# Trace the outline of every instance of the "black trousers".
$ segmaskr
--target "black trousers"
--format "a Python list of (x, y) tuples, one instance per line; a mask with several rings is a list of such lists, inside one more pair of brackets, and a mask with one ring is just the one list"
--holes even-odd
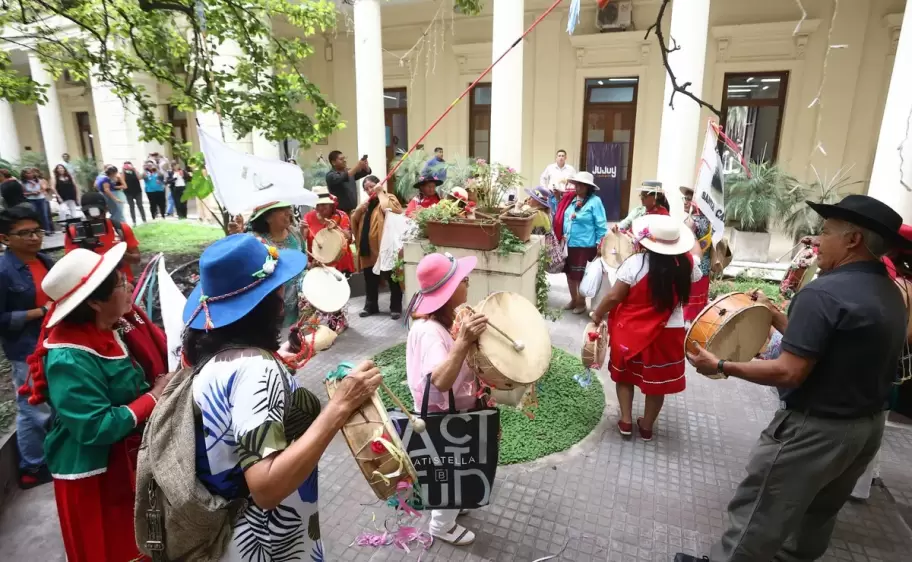
[(371, 312), (375, 312), (379, 311), (379, 305), (378, 301), (380, 281), (381, 277), (385, 279), (390, 289), (390, 312), (395, 313), (402, 313), (402, 307), (403, 293), (399, 283), (391, 280), (391, 271), (381, 272), (381, 275), (374, 274), (372, 268), (367, 268), (362, 270), (365, 280), (366, 294), (365, 309)]
[(129, 206), (130, 213), (133, 224), (137, 224), (136, 217), (136, 212), (135, 208), (138, 207), (139, 213), (143, 222), (147, 221), (142, 200), (142, 192), (132, 192), (126, 191), (125, 193)]
[(159, 213), (164, 219), (166, 208), (166, 193), (163, 191), (159, 192), (147, 192), (146, 194), (149, 201), (152, 218), (155, 219)]
[(175, 211), (179, 218), (185, 219), (187, 216), (187, 202), (182, 202), (181, 200), (186, 186), (176, 186), (172, 188), (172, 194), (174, 202)]

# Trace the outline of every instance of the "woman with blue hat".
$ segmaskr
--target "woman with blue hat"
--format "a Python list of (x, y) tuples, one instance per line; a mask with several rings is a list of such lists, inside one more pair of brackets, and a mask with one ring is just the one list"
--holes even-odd
[(542, 235), (552, 231), (550, 213), (550, 200), (551, 194), (545, 187), (539, 186), (533, 189), (525, 189), (528, 196), (524, 206), (528, 206), (531, 209), (537, 211), (533, 217), (533, 234)]
[(193, 400), (201, 413), (196, 426), (196, 476), (210, 492), (228, 499), (247, 498), (248, 506), (233, 525), (233, 536), (220, 561), (236, 561), (293, 559), (324, 560), (318, 513), (318, 462), (328, 445), (354, 411), (373, 395), (383, 377), (371, 361), (364, 361), (346, 377), (322, 412), (319, 399), (298, 383), (279, 357), (279, 337), (285, 284), (306, 269), (307, 256), (299, 251), (277, 249), (248, 234), (228, 235), (205, 250), (200, 259), (200, 281), (189, 298), (184, 314), (183, 362), (200, 368), (193, 380)]

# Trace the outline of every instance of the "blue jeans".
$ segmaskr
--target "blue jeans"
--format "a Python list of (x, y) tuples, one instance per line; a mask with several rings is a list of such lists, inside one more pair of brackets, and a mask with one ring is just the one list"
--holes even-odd
[(105, 194), (105, 198), (110, 215), (112, 221), (116, 223), (124, 222), (123, 207), (122, 202), (116, 198), (109, 197)]
[(29, 199), (28, 201), (39, 216), (41, 227), (47, 232), (51, 232), (53, 229), (53, 225), (50, 216), (50, 206), (46, 198), (40, 199)]
[(168, 191), (168, 204), (167, 208), (166, 215), (170, 215), (174, 214), (175, 208), (174, 198), (173, 196), (173, 192), (170, 188)]
[[(36, 469), (45, 464), (44, 453), (44, 443), (51, 416), (51, 409), (46, 403), (35, 406), (28, 404), (28, 396), (17, 395), (17, 403), (18, 409), (16, 421), (17, 429), (17, 441), (19, 453), (19, 467), (23, 470)], [(10, 361), (15, 390), (25, 383), (28, 371), (28, 364), (24, 361)]]

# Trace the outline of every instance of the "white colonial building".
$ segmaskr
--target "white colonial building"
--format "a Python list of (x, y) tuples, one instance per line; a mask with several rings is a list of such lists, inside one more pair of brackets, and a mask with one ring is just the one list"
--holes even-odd
[[(883, 199), (912, 223), (912, 153), (912, 140), (908, 140), (912, 115), (912, 0), (840, 0), (835, 14), (833, 0), (763, 0), (675, 0), (665, 17), (664, 30), (682, 48), (670, 56), (679, 82), (692, 82), (691, 91), (722, 110), (724, 128), (743, 145), (746, 158), (776, 160), (800, 180), (812, 177), (812, 167), (828, 175), (850, 167), (855, 189)], [(673, 112), (667, 105), (670, 88), (655, 36), (643, 37), (662, 4), (661, 0), (613, 0), (601, 15), (594, 0), (584, 0), (580, 21), (572, 35), (567, 32), (569, 0), (562, 2), (426, 137), (425, 148), (443, 147), (447, 158), (470, 155), (514, 166), (533, 184), (559, 148), (567, 150), (570, 164), (585, 167), (587, 142), (623, 142), (622, 212), (635, 195), (630, 187), (654, 177), (674, 186), (693, 182), (709, 111), (678, 94)], [(484, 14), (470, 18), (455, 13), (449, 0), (355, 0), (353, 6), (340, 4), (337, 31), (311, 39), (316, 49), (303, 70), (340, 109), (347, 126), (309, 149), (298, 151), (294, 143), (275, 144), (256, 134), (231, 142), (256, 155), (279, 158), (290, 148), (301, 163), (338, 148), (351, 156), (368, 154), (375, 170), (382, 170), (398, 149), (407, 149), (448, 106), (552, 4), (552, 0), (486, 0)], [(169, 148), (138, 141), (136, 123), (104, 83), (71, 83), (65, 76), (50, 85), (48, 104), (38, 107), (0, 102), (0, 158), (15, 159), (22, 150), (44, 151), (53, 164), (63, 151), (119, 165), (125, 160), (139, 160), (152, 149), (168, 154)], [(187, 115), (168, 105), (166, 88), (149, 82), (149, 90), (159, 97), (162, 116), (172, 121), (180, 137), (196, 143), (197, 125), (218, 131), (215, 115)], [(39, 81), (51, 82), (47, 73), (28, 52), (12, 50), (13, 63)], [(287, 35), (293, 31), (276, 20), (274, 32)], [(230, 48), (218, 54), (230, 61)]]

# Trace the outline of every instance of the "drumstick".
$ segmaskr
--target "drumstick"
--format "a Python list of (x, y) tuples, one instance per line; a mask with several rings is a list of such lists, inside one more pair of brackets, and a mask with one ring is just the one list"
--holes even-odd
[(791, 253), (800, 246), (804, 244), (804, 242), (800, 242), (791, 248), (785, 253), (780, 256), (774, 260), (777, 263), (779, 263), (781, 259), (785, 257)]
[[(495, 325), (488, 321), (487, 325), (492, 328), (499, 333), (511, 343), (515, 351), (520, 352), (524, 350), (525, 346), (524, 342), (520, 340), (515, 340)], [(477, 314), (471, 307), (466, 306), (473, 314)]]
[(389, 389), (382, 379), (380, 385), (398, 408), (406, 415), (415, 431), (422, 434), (426, 428), (426, 423), (421, 419), (416, 417), (410, 413), (409, 409), (405, 407), (398, 397)]

